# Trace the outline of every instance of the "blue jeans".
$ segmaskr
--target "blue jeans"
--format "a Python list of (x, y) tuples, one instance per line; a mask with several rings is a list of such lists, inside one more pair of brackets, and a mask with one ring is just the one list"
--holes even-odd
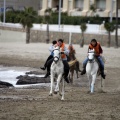
[(104, 70), (104, 64), (103, 60), (101, 56), (98, 56), (97, 59), (100, 64), (101, 69)]
[(86, 58), (83, 62), (83, 67), (86, 66), (87, 62), (88, 62), (88, 58)]
[[(104, 70), (104, 64), (103, 60), (101, 56), (97, 56), (99, 57), (96, 57), (98, 61), (100, 64), (101, 69)], [(83, 63), (83, 67), (84, 66), (87, 64), (88, 60), (88, 58), (86, 58)]]

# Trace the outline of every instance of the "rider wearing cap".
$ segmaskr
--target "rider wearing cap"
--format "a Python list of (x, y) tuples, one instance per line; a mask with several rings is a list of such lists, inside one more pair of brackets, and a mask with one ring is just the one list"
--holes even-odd
[[(98, 43), (96, 39), (92, 39), (90, 45), (89, 43), (88, 51), (90, 49), (94, 49), (95, 51), (95, 55), (99, 63), (101, 74), (101, 76), (105, 79), (106, 74), (105, 76), (104, 72), (104, 63), (102, 58), (101, 55), (103, 52), (103, 51), (99, 42)], [(83, 63), (83, 72), (82, 70), (81, 75), (85, 74), (86, 72), (86, 65), (88, 61), (88, 58), (86, 58)]]
[[(65, 56), (69, 54), (69, 50), (66, 48), (65, 44), (62, 39), (59, 39), (56, 45), (53, 46), (59, 46), (60, 47), (61, 55), (62, 60), (64, 65), (64, 78), (67, 83), (69, 83), (68, 77), (67, 77), (69, 73), (69, 66), (67, 60), (67, 56)], [(53, 58), (51, 59), (47, 62), (47, 74), (45, 75), (45, 79), (50, 73), (50, 67), (53, 61)]]

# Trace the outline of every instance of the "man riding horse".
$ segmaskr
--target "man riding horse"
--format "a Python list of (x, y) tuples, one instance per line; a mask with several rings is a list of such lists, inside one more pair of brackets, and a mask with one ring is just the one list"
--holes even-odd
[(53, 40), (52, 44), (49, 48), (50, 54), (45, 63), (43, 67), (39, 67), (43, 70), (45, 70), (47, 66), (47, 62), (51, 59), (53, 58), (53, 49), (55, 44), (57, 44), (57, 41), (55, 40)]
[[(57, 43), (57, 44), (54, 45), (54, 47), (59, 46), (61, 51), (61, 56), (64, 66), (64, 78), (67, 83), (69, 83), (68, 77), (69, 71), (69, 66), (67, 60), (67, 56), (65, 56), (69, 54), (69, 50), (66, 48), (65, 44), (62, 39), (59, 39)], [(51, 59), (47, 62), (47, 75), (46, 73), (45, 78), (47, 78), (50, 74), (50, 68), (53, 61), (53, 58)]]
[[(104, 53), (103, 52), (103, 51), (99, 42), (98, 43), (96, 39), (92, 39), (90, 45), (89, 43), (88, 51), (90, 49), (94, 49), (95, 51), (95, 55), (100, 67), (101, 76), (102, 76), (104, 80), (106, 75), (104, 73), (104, 63), (102, 58), (100, 54)], [(82, 70), (81, 75), (85, 74), (86, 72), (86, 65), (88, 61), (88, 58), (86, 58), (83, 63), (83, 72)]]

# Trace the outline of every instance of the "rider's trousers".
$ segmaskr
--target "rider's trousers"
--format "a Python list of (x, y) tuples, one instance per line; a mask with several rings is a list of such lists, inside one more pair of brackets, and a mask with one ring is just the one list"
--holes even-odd
[(54, 55), (50, 55), (47, 59), (44, 65), (45, 69), (47, 66), (47, 62), (54, 57), (52, 56)]
[[(100, 64), (101, 71), (102, 70), (104, 70), (104, 64), (103, 60), (101, 56), (98, 56), (96, 57), (97, 59)], [(83, 63), (83, 67), (85, 67), (88, 61), (88, 58), (86, 58)]]

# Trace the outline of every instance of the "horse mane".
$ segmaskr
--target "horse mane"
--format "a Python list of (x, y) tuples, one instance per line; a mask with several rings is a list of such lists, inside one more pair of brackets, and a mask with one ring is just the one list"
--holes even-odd
[(71, 46), (69, 46), (69, 59), (71, 60), (75, 60), (76, 59), (75, 55), (76, 53), (75, 49)]
[(74, 47), (69, 45), (68, 50), (69, 48), (69, 53), (71, 53), (75, 54), (76, 52), (74, 48), (72, 48)]

